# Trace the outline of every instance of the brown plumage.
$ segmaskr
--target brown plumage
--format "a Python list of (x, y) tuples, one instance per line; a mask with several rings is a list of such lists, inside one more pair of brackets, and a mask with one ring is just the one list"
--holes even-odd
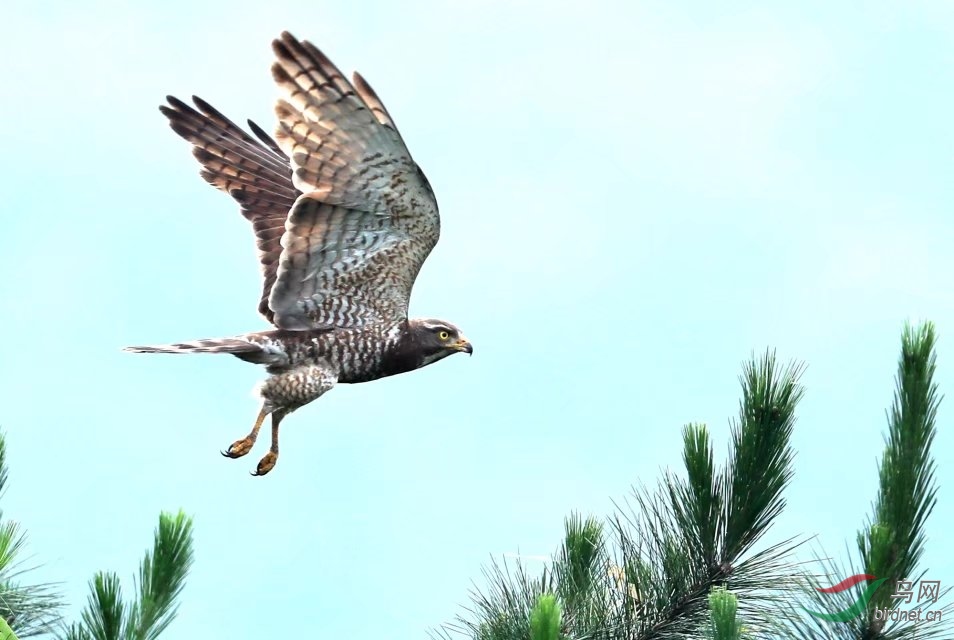
[(289, 413), (320, 397), (337, 383), (359, 383), (410, 371), (458, 352), (472, 353), (471, 345), (452, 323), (431, 319), (408, 320), (408, 303), (416, 276), (440, 236), (440, 222), (436, 198), (424, 174), (411, 157), (390, 114), (368, 83), (357, 72), (350, 83), (318, 48), (285, 32), (273, 44), (276, 59), (271, 72), (282, 93), (275, 106), (278, 122), (274, 140), (249, 120), (252, 137), (206, 102), (193, 96), (194, 108), (172, 96), (160, 109), (178, 135), (191, 143), (203, 178), (235, 199), (254, 230), (263, 277), (263, 291), (257, 310), (277, 329), (232, 337), (125, 349), (142, 353), (229, 353), (245, 361), (265, 366), (270, 375), (259, 389), (263, 405), (251, 433), (231, 445), (223, 454), (236, 459), (250, 452), (265, 417), (272, 415), (272, 448), (259, 463), (255, 475), (267, 474), (277, 462), (279, 423)]

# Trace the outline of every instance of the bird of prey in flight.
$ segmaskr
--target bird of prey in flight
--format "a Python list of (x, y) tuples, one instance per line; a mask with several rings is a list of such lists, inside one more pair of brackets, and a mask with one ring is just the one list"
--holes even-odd
[(250, 433), (230, 446), (222, 455), (236, 459), (251, 451), (265, 418), (271, 415), (271, 446), (252, 475), (266, 475), (277, 463), (280, 422), (287, 414), (319, 398), (337, 383), (360, 383), (417, 369), (459, 352), (472, 353), (472, 346), (455, 325), (439, 319), (408, 319), (409, 298), (419, 270), (440, 237), (440, 220), (434, 192), (420, 167), (413, 160), (390, 114), (369, 84), (356, 72), (350, 82), (317, 47), (286, 32), (272, 42), (276, 59), (271, 70), (280, 92), (275, 108), (278, 120), (274, 140), (252, 121), (247, 122), (254, 138), (199, 97), (193, 97), (194, 107), (171, 96), (160, 109), (175, 132), (190, 143), (204, 179), (233, 198), (253, 227), (264, 284), (258, 310), (276, 329), (174, 344), (125, 348), (137, 353), (226, 353), (265, 367), (270, 376), (260, 385), (261, 409)]

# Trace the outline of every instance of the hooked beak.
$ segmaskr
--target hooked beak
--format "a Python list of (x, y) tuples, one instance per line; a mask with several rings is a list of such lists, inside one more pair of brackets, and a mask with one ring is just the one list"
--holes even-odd
[(466, 338), (461, 337), (453, 346), (454, 349), (459, 352), (464, 352), (470, 355), (473, 353), (473, 348), (470, 342), (465, 339)]

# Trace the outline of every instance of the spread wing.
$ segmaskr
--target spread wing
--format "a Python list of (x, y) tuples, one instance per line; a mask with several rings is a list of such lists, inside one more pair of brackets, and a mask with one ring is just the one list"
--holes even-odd
[(169, 105), (159, 107), (175, 132), (194, 145), (193, 154), (202, 166), (201, 175), (209, 183), (232, 196), (240, 205), (242, 213), (253, 225), (264, 282), (263, 291), (258, 310), (267, 320), (273, 321), (274, 312), (268, 306), (269, 295), (276, 280), (276, 273), (282, 249), (280, 242), (288, 214), (301, 192), (292, 185), (292, 170), (288, 159), (273, 140), (253, 122), (248, 123), (259, 140), (254, 139), (202, 99), (193, 96), (196, 109), (171, 96), (167, 98)]
[(300, 192), (285, 222), (276, 278), (267, 301), (275, 326), (296, 330), (330, 326), (351, 327), (406, 318), (410, 293), (420, 268), (438, 240), (440, 223), (436, 200), (424, 174), (411, 157), (388, 112), (370, 86), (356, 73), (354, 86), (311, 42), (299, 41), (286, 31), (272, 43), (277, 59), (271, 70), (282, 95), (275, 106), (279, 121), (275, 137), (280, 148), (291, 161), (293, 186)]

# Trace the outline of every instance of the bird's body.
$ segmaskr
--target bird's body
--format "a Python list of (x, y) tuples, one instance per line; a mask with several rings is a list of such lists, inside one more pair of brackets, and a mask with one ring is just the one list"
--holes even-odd
[(381, 378), (408, 372), (430, 363), (420, 360), (409, 321), (391, 325), (382, 324), (350, 329), (335, 328), (299, 331), (273, 330), (250, 333), (232, 337), (209, 339), (148, 347), (130, 347), (129, 350), (144, 353), (228, 353), (248, 362), (265, 366), (271, 375), (284, 374), (305, 366), (320, 364), (336, 377), (337, 383), (352, 384), (373, 381)]
[(237, 201), (254, 228), (264, 283), (258, 310), (276, 329), (227, 337), (164, 345), (126, 348), (139, 353), (226, 353), (265, 367), (270, 375), (258, 389), (263, 405), (251, 433), (230, 446), (225, 455), (236, 459), (251, 450), (265, 416), (272, 415), (272, 447), (257, 467), (257, 476), (269, 472), (277, 461), (279, 424), (285, 415), (316, 399), (339, 383), (361, 383), (418, 369), (457, 352), (472, 353), (472, 347), (454, 325), (439, 320), (407, 318), (409, 298), (418, 272), (440, 237), (440, 221), (435, 195), (422, 170), (412, 159), (389, 113), (366, 81), (356, 73), (352, 84), (315, 46), (285, 33), (272, 43), (277, 58), (271, 72), (282, 93), (275, 108), (279, 121), (275, 140), (249, 120), (255, 139), (204, 101), (194, 97), (196, 109), (173, 97), (161, 109), (174, 131), (194, 145), (193, 154), (202, 165), (201, 176)]

